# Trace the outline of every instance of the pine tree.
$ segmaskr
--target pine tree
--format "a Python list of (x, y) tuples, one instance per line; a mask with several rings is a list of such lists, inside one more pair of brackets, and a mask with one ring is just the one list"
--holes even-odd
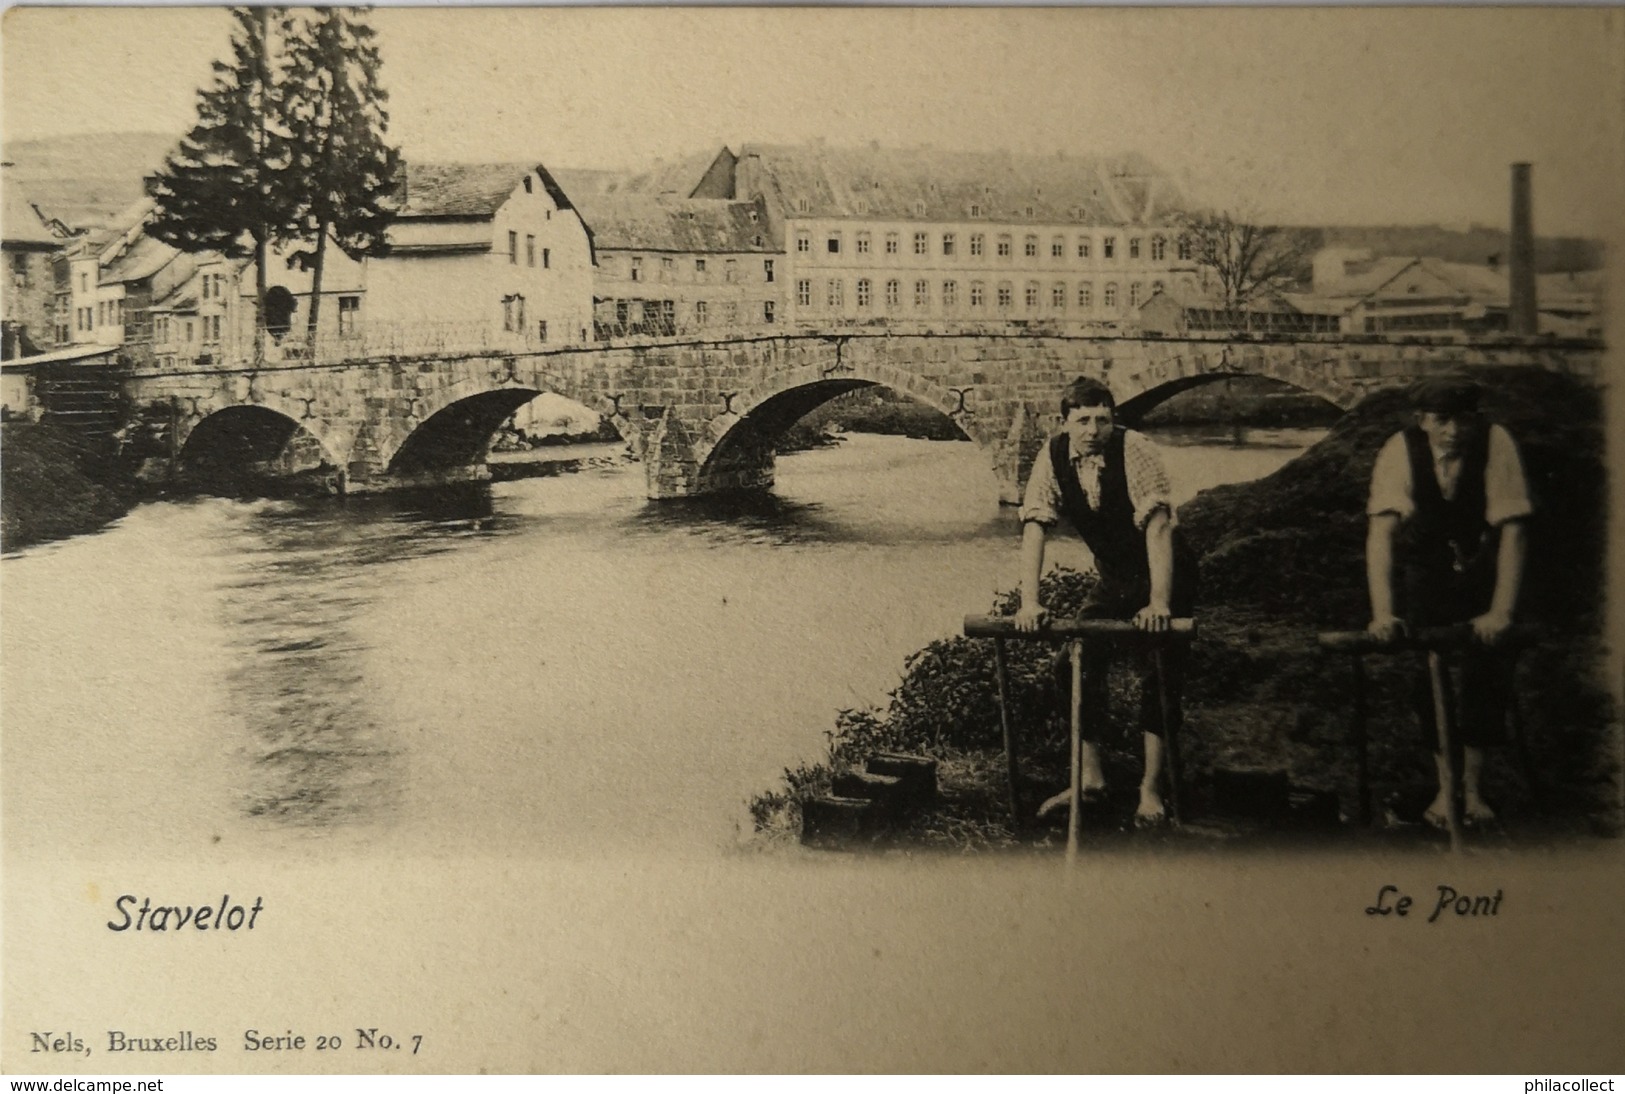
[(387, 93), (379, 84), (380, 59), (372, 28), (364, 21), (369, 8), (319, 8), (290, 42), (287, 87), (287, 108), (297, 173), (302, 184), (298, 212), (302, 238), (314, 243), (314, 251), (302, 251), (290, 258), (312, 270), (311, 304), (307, 314), (308, 334), (313, 340), (317, 332), (325, 258), (330, 237), (351, 258), (382, 254), (387, 249), (386, 230), (394, 215), (401, 163), (398, 151), (386, 143), (388, 128)]
[[(256, 331), (264, 329), (267, 254), (270, 246), (291, 238), (296, 229), (290, 135), (283, 120), (279, 53), (289, 31), (286, 8), (233, 8), (232, 60), (214, 62), (214, 86), (199, 91), (197, 123), (167, 158), (157, 177), (155, 213), (147, 228), (149, 234), (185, 252), (216, 251), (235, 258), (254, 256), (256, 268)], [(262, 351), (256, 336), (256, 358)]]

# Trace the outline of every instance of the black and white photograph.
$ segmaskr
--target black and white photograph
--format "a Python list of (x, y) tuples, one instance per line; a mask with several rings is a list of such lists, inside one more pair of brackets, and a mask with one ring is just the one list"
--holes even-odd
[(0, 471), (1, 1070), (14, 1074), (1015, 1073), (1618, 1073), (1625, 808), (1617, 381), (1625, 180), (1625, 15), (1617, 8), (17, 7), (0, 22), (4, 297)]

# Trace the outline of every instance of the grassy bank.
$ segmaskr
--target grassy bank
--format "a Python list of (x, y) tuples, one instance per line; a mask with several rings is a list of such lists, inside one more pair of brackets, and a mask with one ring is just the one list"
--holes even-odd
[(0, 551), (13, 551), (38, 543), (97, 530), (126, 513), (139, 497), (139, 489), (119, 460), (70, 432), (44, 424), (9, 422), (0, 428)]
[[(1178, 519), (1202, 560), (1201, 635), (1194, 647), (1181, 744), (1192, 832), (1233, 834), (1264, 831), (1226, 789), (1247, 780), (1334, 800), (1345, 818), (1357, 814), (1355, 751), (1349, 738), (1352, 677), (1346, 658), (1321, 655), (1315, 635), (1324, 629), (1358, 629), (1367, 618), (1363, 563), (1365, 491), (1380, 443), (1411, 418), (1403, 392), (1375, 394), (1344, 417), (1323, 441), (1267, 479), (1206, 491), (1181, 509)], [(1505, 369), (1485, 372), (1488, 412), (1517, 436), (1540, 513), (1533, 525), (1522, 616), (1541, 625), (1544, 640), (1520, 658), (1516, 685), (1533, 783), (1526, 779), (1517, 748), (1494, 751), (1485, 788), (1505, 820), (1501, 833), (1521, 840), (1619, 829), (1619, 742), (1611, 699), (1600, 678), (1605, 485), (1600, 400), (1594, 390), (1552, 373)], [(752, 818), (765, 837), (791, 839), (799, 830), (799, 802), (826, 791), (834, 773), (877, 751), (907, 751), (938, 757), (945, 802), (887, 837), (907, 845), (963, 848), (1051, 841), (1055, 827), (1012, 832), (1005, 809), (1004, 767), (991, 642), (948, 636), (910, 657), (901, 684), (883, 709), (842, 712), (823, 762), (786, 773), (785, 783), (751, 802)], [(1369, 659), (1370, 777), (1378, 816), (1411, 821), (1427, 801), (1432, 766), (1407, 703), (1412, 660), (1393, 657)], [(1011, 715), (1024, 746), (1019, 792), (1026, 812), (1065, 783), (1065, 689), (1052, 650), (1030, 642), (1010, 647)], [(1094, 833), (1117, 831), (1132, 812), (1140, 759), (1130, 720), (1137, 706), (1132, 675), (1117, 672), (1103, 753), (1114, 797), (1091, 823)], [(1059, 571), (1045, 577), (1045, 601), (1062, 616), (1079, 604), (1093, 577)], [(1333, 823), (1330, 829), (1350, 838), (1375, 838), (1365, 830)], [(1013, 610), (1008, 593), (992, 609)]]

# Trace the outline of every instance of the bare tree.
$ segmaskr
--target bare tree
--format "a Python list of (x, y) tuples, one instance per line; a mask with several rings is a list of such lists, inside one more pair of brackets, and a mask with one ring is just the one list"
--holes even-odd
[(1179, 241), (1182, 255), (1196, 261), (1216, 283), (1226, 309), (1241, 309), (1257, 298), (1268, 296), (1302, 279), (1313, 245), (1307, 233), (1294, 229), (1257, 223), (1253, 218), (1226, 211), (1191, 214), (1185, 219)]

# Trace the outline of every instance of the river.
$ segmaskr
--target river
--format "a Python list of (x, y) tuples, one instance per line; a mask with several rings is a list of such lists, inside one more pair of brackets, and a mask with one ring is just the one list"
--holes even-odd
[[(3, 814), (8, 847), (25, 856), (124, 855), (189, 862), (258, 855), (324, 857), (343, 850), (392, 856), (529, 855), (596, 856), (631, 848), (709, 854), (748, 834), (747, 798), (775, 784), (783, 768), (819, 758), (838, 709), (884, 702), (908, 655), (1017, 582), (1019, 527), (974, 445), (853, 434), (840, 446), (781, 457), (776, 492), (748, 506), (645, 501), (641, 467), (628, 464), (422, 495), (290, 502), (206, 498), (145, 504), (102, 532), (29, 549), (0, 561), (0, 711), (4, 717)], [(1240, 437), (1185, 428), (1158, 431), (1180, 494), (1268, 474), (1318, 437), (1319, 431), (1252, 431)], [(1057, 563), (1087, 565), (1081, 544), (1061, 539), (1050, 552)]]

